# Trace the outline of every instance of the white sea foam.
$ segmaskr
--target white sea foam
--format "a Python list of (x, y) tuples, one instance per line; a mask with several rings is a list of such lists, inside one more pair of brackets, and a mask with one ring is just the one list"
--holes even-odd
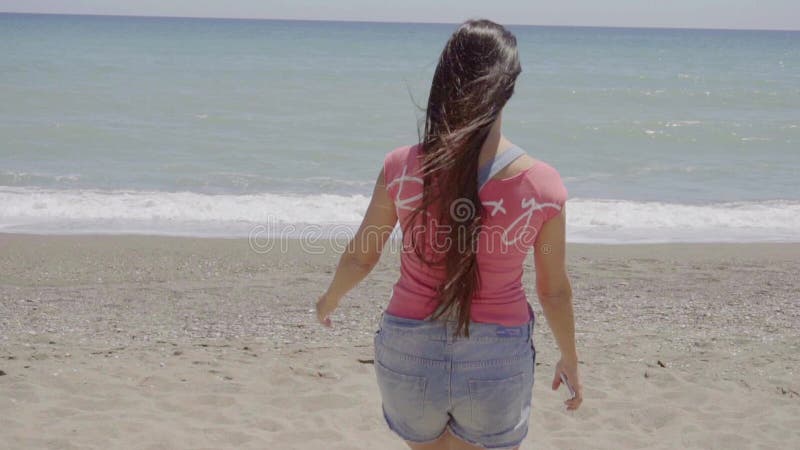
[(740, 139), (740, 140), (744, 142), (755, 141), (770, 141), (773, 139), (761, 137), (744, 137)]
[(666, 127), (677, 127), (688, 126), (701, 125), (702, 123), (701, 121), (693, 120), (681, 120), (679, 121), (673, 121), (667, 122), (663, 125)]
[[(347, 196), (327, 194), (311, 195), (265, 194), (245, 195), (208, 195), (185, 192), (71, 190), (54, 190), (0, 187), (0, 231), (11, 232), (74, 234), (89, 233), (123, 233), (236, 237), (247, 236), (255, 230), (294, 237), (306, 231), (317, 234), (336, 228), (337, 232), (354, 229), (363, 217), (370, 199), (362, 195)], [(800, 202), (781, 200), (693, 205), (672, 203), (572, 198), (568, 204), (568, 240), (574, 242), (712, 242), (731, 241), (746, 242), (789, 241), (800, 242)]]
[(302, 196), (272, 194), (234, 195), (209, 195), (187, 192), (72, 190), (51, 190), (24, 188), (0, 188), (0, 229), (7, 231), (58, 233), (137, 233), (179, 235), (209, 235), (236, 236), (247, 235), (250, 230), (259, 225), (294, 224), (351, 224), (361, 221), (369, 199), (361, 195), (345, 196), (326, 194)]
[(571, 242), (732, 242), (800, 241), (800, 201), (777, 200), (753, 202), (733, 202), (695, 205), (655, 202), (640, 202), (620, 200), (573, 199), (568, 202), (568, 235)]

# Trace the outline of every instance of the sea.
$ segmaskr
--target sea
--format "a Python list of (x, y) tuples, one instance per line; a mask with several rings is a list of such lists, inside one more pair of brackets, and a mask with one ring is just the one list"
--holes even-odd
[[(431, 78), (441, 49), (457, 24), (435, 24), (163, 18), (0, 14), (0, 232), (59, 234), (145, 234), (186, 236), (247, 237), (256, 229), (282, 235), (356, 227), (363, 216), (384, 155), (393, 148), (417, 142)], [(504, 133), (532, 156), (558, 168), (568, 190), (568, 241), (597, 243), (682, 242), (800, 242), (800, 31), (758, 31), (509, 26), (518, 39), (523, 71), (504, 114)]]

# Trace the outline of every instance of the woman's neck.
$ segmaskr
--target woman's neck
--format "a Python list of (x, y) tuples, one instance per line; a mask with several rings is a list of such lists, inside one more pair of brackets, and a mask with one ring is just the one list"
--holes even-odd
[(502, 153), (502, 152), (513, 145), (502, 135), (502, 113), (496, 120), (492, 126), (482, 147), (479, 157), (479, 165), (481, 165), (487, 161), (492, 160), (498, 153)]

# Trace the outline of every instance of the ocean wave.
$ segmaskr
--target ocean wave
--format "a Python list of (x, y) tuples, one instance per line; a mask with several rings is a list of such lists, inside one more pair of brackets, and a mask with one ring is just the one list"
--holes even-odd
[(362, 195), (343, 196), (330, 194), (308, 195), (261, 194), (239, 195), (212, 195), (189, 192), (134, 191), (110, 190), (52, 190), (33, 188), (0, 188), (0, 229), (5, 231), (46, 232), (126, 232), (177, 235), (242, 235), (255, 226), (265, 224), (303, 224), (356, 223), (361, 220), (369, 199)]
[(800, 201), (778, 200), (712, 203), (708, 204), (689, 204), (572, 198), (568, 203), (568, 236), (572, 242), (649, 242), (739, 242), (800, 241)]
[[(341, 225), (350, 231), (361, 221), (370, 199), (363, 195), (337, 195), (331, 194), (297, 195), (267, 193), (246, 195), (213, 195), (183, 192), (88, 190), (53, 190), (33, 188), (0, 187), (0, 231), (12, 232), (71, 234), (92, 233), (126, 233), (201, 236), (211, 235), (233, 237), (247, 236), (256, 229), (267, 230), (272, 234), (297, 235), (308, 225), (316, 232)], [(751, 242), (784, 241), (800, 242), (800, 201), (778, 200), (695, 204), (578, 198), (571, 198), (567, 204), (568, 240), (572, 242), (628, 243), (639, 242)]]

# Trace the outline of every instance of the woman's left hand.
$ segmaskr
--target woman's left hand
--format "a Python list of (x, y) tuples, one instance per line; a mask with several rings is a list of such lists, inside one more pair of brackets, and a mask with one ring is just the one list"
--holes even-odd
[(319, 298), (316, 304), (316, 308), (317, 318), (319, 322), (323, 325), (327, 327), (331, 327), (332, 323), (330, 317), (333, 312), (338, 306), (338, 301), (331, 300), (327, 295), (323, 294)]

